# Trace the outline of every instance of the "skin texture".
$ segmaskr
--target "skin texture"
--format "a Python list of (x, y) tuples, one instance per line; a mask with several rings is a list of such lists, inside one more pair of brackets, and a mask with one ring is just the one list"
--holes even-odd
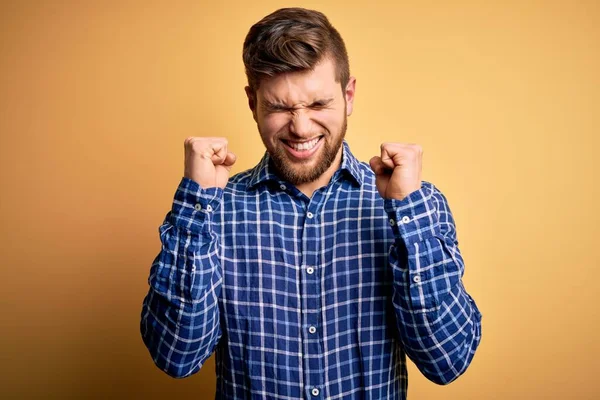
[[(341, 163), (342, 146), (347, 124), (347, 117), (352, 115), (356, 81), (352, 76), (344, 89), (335, 78), (335, 66), (329, 58), (325, 58), (312, 70), (282, 74), (262, 80), (259, 87), (255, 92), (246, 86), (248, 102), (263, 142), (279, 175), (310, 197), (315, 190), (327, 184)], [(381, 197), (401, 200), (421, 187), (422, 149), (418, 144), (385, 143), (380, 146), (380, 155), (372, 158), (369, 163), (376, 175), (376, 184)], [(190, 137), (185, 140), (185, 161), (184, 176), (198, 182), (202, 188), (217, 187), (224, 188), (228, 181), (230, 170), (236, 160), (236, 156), (228, 150), (227, 139), (220, 137)], [(309, 147), (316, 141), (316, 145), (307, 150), (298, 150), (297, 145)]]

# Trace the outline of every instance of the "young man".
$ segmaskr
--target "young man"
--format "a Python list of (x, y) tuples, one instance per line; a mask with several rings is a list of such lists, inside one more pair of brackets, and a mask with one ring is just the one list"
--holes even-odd
[(151, 267), (149, 292), (142, 307), (141, 335), (157, 366), (174, 377), (186, 377), (198, 371), (209, 356), (216, 350), (217, 399), (406, 399), (407, 384), (406, 354), (427, 378), (441, 385), (451, 382), (466, 370), (481, 339), (481, 315), (460, 281), (465, 269), (457, 244), (454, 221), (445, 197), (434, 185), (421, 180), (421, 147), (411, 144), (385, 143), (369, 165), (356, 161), (344, 139), (347, 117), (352, 113), (356, 81), (349, 73), (348, 59), (342, 38), (322, 13), (301, 9), (280, 9), (251, 27), (244, 44), (243, 57), (248, 78), (247, 94), (250, 108), (267, 151), (257, 167), (229, 178), (229, 172), (236, 159), (225, 138), (191, 137), (185, 141), (185, 171), (172, 207), (159, 231), (163, 248)]

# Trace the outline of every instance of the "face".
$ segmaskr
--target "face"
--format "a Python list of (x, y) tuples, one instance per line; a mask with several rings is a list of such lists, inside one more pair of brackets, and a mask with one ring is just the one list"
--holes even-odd
[(326, 58), (311, 71), (294, 72), (278, 75), (261, 81), (259, 89), (254, 94), (246, 87), (251, 108), (264, 144), (280, 177), (296, 185), (315, 181), (325, 173), (338, 168), (341, 157), (341, 150), (347, 123), (347, 117), (352, 113), (355, 83), (355, 79), (351, 78), (344, 91), (335, 78), (335, 64)]

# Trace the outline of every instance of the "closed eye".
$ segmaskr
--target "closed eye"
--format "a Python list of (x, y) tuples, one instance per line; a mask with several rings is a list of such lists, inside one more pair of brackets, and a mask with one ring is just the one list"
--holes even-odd
[(309, 108), (316, 109), (320, 109), (325, 108), (330, 105), (333, 101), (333, 99), (327, 99), (323, 100), (318, 100), (309, 105)]
[(291, 111), (293, 109), (282, 104), (266, 102), (263, 105), (263, 107), (266, 111), (270, 113), (283, 112)]
[[(271, 113), (290, 112), (294, 112), (298, 107), (290, 107), (280, 103), (273, 103), (265, 101), (263, 104), (263, 108), (264, 108), (266, 112)], [(317, 100), (313, 102), (305, 108), (316, 109), (323, 109), (327, 107), (335, 100), (331, 98), (329, 99)]]

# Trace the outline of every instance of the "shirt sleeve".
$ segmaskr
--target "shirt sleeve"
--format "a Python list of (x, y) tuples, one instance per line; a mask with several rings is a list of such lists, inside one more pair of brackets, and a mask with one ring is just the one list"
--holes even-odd
[(393, 300), (400, 337), (407, 354), (427, 378), (438, 384), (447, 384), (462, 374), (468, 367), (481, 340), (481, 314), (471, 296), (466, 292), (461, 279), (464, 273), (464, 262), (458, 247), (455, 224), (446, 198), (435, 186), (427, 182), (423, 182), (421, 189), (412, 193), (402, 200), (385, 199), (385, 207), (395, 239), (390, 251), (389, 260), (393, 273), (394, 291)]
[(171, 376), (179, 378), (188, 376), (198, 371), (214, 350), (220, 338), (218, 299), (220, 295), (222, 280), (222, 273), (219, 258), (220, 240), (211, 227), (214, 213), (219, 207), (223, 192), (220, 188), (203, 189), (194, 181), (184, 177), (176, 191), (171, 211), (167, 215), (159, 230), (162, 248), (152, 264), (149, 279), (149, 291), (143, 302), (140, 329), (143, 340), (157, 366)]

